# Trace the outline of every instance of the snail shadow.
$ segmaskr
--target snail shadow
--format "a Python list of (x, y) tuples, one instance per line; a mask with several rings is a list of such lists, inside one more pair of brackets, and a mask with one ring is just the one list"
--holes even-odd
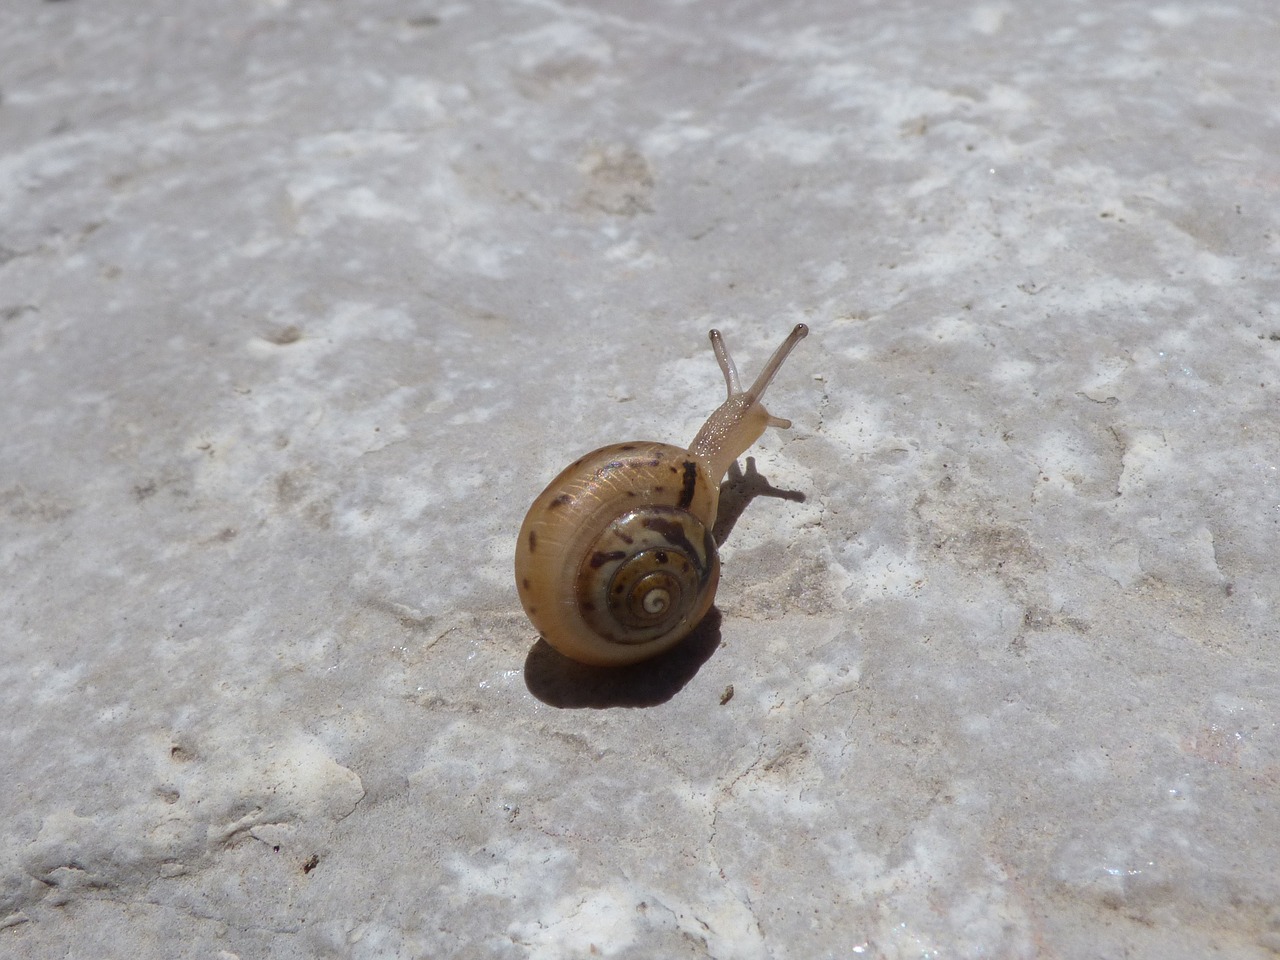
[(718, 515), (713, 531), (713, 536), (717, 544), (724, 544), (737, 522), (753, 499), (762, 496), (802, 503), (806, 501), (805, 493), (797, 490), (784, 490), (773, 487), (767, 479), (758, 473), (754, 457), (745, 457), (746, 471), (741, 470), (735, 461), (730, 467), (721, 488)]
[(666, 653), (637, 664), (621, 667), (598, 667), (581, 664), (562, 655), (543, 639), (539, 639), (527, 655), (524, 671), (526, 686), (532, 695), (551, 706), (566, 709), (630, 707), (637, 708), (654, 706), (667, 702), (691, 680), (720, 644), (720, 613), (714, 606), (690, 635)]

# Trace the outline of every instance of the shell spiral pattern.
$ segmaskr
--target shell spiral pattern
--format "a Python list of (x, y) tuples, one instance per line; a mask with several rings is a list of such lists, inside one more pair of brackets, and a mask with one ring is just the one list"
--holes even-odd
[(718, 576), (718, 559), (712, 533), (692, 515), (673, 507), (652, 504), (619, 517), (607, 525), (580, 567), (577, 596), (582, 618), (603, 640), (621, 644), (646, 644), (690, 622), (713, 577)]
[(585, 456), (562, 472), (534, 502), (521, 530), (517, 547), (518, 590), (527, 614), (544, 637), (563, 653), (579, 661), (601, 665), (623, 665), (656, 655), (686, 637), (710, 609), (721, 569), (711, 533), (716, 491), (704, 469), (681, 448), (652, 441), (610, 445)]

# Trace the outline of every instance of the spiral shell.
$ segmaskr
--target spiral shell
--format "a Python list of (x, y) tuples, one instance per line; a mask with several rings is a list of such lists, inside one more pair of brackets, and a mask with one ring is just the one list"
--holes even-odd
[(521, 601), (530, 619), (549, 643), (574, 660), (600, 665), (625, 665), (656, 655), (686, 637), (703, 618), (713, 602), (721, 568), (711, 533), (718, 491), (701, 464), (684, 449), (651, 441), (609, 445), (581, 458), (557, 476), (532, 505), (520, 532), (516, 557), (516, 575)]

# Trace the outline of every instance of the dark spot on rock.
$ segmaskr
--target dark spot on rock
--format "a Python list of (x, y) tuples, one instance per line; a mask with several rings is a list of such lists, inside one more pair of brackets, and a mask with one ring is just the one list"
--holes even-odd
[(296, 474), (289, 471), (284, 471), (277, 476), (275, 485), (277, 500), (284, 505), (293, 505), (303, 500), (306, 493), (306, 485)]
[(295, 325), (289, 325), (263, 336), (264, 339), (273, 344), (282, 346), (295, 343), (301, 339), (302, 335), (300, 328)]
[(308, 874), (318, 866), (319, 860), (318, 855), (314, 854), (306, 861), (305, 861), (302, 867), (304, 873)]
[[(4, 308), (0, 312), (0, 320), (7, 322), (12, 321), (28, 312), (39, 312), (39, 308), (28, 303)], [(0, 246), (0, 267), (20, 255), (16, 252)], [(3, 98), (0, 94), (0, 104), (3, 104)]]

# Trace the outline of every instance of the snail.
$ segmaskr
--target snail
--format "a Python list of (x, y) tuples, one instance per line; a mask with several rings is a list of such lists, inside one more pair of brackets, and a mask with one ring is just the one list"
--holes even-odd
[(641, 441), (612, 444), (581, 457), (560, 473), (534, 501), (520, 529), (514, 566), (518, 592), (526, 614), (548, 643), (569, 658), (592, 665), (621, 667), (665, 652), (690, 634), (710, 609), (719, 580), (720, 565), (712, 530), (716, 519), (721, 483), (729, 467), (770, 427), (788, 428), (792, 422), (768, 414), (760, 399), (791, 350), (809, 333), (806, 325), (798, 324), (774, 353), (753, 385), (743, 391), (735, 365), (718, 330), (709, 331), (712, 347), (727, 384), (728, 399), (712, 413), (687, 450), (665, 443)]

